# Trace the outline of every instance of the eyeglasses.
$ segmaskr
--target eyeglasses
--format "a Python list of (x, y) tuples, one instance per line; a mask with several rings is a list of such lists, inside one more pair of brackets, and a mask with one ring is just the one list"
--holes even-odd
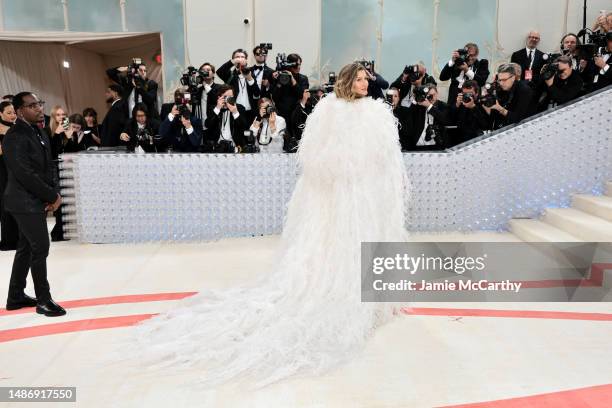
[(506, 78), (504, 78), (498, 77), (498, 82), (505, 82), (511, 79), (512, 78), (514, 77), (510, 76)]
[(23, 106), (26, 108), (32, 109), (43, 108), (45, 104), (45, 102), (44, 101), (40, 101), (26, 105)]
[(540, 37), (530, 36), (527, 38), (531, 39), (540, 40)]

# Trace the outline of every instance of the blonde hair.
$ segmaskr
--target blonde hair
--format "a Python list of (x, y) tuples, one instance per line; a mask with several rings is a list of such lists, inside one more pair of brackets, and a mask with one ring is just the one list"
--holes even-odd
[(365, 67), (358, 63), (352, 63), (343, 67), (340, 71), (334, 88), (336, 96), (341, 99), (351, 101), (362, 97), (353, 91), (353, 85), (360, 71), (366, 71)]
[(62, 106), (58, 105), (56, 105), (51, 109), (50, 114), (49, 129), (50, 127), (50, 137), (56, 136), (55, 135), (55, 131), (58, 127), (60, 125), (55, 118), (56, 116), (57, 111), (61, 109), (65, 114), (67, 118), (69, 116), (68, 115), (66, 111)]

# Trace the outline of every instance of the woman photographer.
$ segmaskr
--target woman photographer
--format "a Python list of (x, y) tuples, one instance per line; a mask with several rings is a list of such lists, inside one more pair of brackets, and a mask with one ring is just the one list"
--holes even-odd
[(139, 147), (145, 152), (157, 152), (162, 151), (159, 144), (160, 142), (159, 131), (160, 123), (158, 120), (149, 117), (147, 106), (143, 102), (135, 105), (132, 111), (132, 118), (129, 120), (119, 138), (127, 144), (127, 150), (133, 152)]
[(82, 115), (78, 114), (70, 115), (68, 122), (69, 122), (69, 126), (65, 133), (66, 142), (63, 149), (64, 153), (77, 152), (87, 150), (89, 147), (97, 145), (92, 136), (91, 132), (85, 133), (86, 123)]
[(10, 213), (4, 211), (3, 200), (4, 191), (7, 185), (8, 179), (8, 172), (4, 160), (2, 149), (2, 144), (4, 137), (7, 132), (15, 123), (17, 116), (14, 108), (11, 102), (4, 101), (0, 103), (0, 225), (1, 236), (0, 245), (0, 250), (4, 251), (9, 250), (15, 250), (18, 242), (18, 229), (16, 221)]
[(269, 98), (261, 98), (258, 103), (258, 113), (250, 128), (254, 135), (261, 153), (282, 153), (283, 149), (284, 135), (286, 131), (286, 123), (285, 119), (277, 114), (275, 105)]
[(89, 134), (94, 143), (93, 147), (94, 146), (100, 146), (101, 142), (100, 135), (100, 127), (97, 121), (97, 113), (94, 108), (89, 107), (84, 109), (83, 115), (85, 122), (84, 134)]

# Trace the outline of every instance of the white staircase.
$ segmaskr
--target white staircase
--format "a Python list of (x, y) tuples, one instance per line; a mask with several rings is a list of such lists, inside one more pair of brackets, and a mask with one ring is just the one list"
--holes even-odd
[(510, 221), (509, 228), (512, 233), (522, 240), (530, 242), (578, 242), (582, 241), (593, 242), (612, 242), (612, 182), (606, 182), (606, 196), (595, 196), (579, 194), (572, 196), (572, 208), (563, 208), (547, 209), (540, 219), (514, 219)]

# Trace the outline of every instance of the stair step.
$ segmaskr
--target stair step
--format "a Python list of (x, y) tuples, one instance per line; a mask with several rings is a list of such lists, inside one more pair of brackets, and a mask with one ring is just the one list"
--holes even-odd
[(607, 183), (606, 181), (606, 196), (612, 197), (612, 181), (608, 181)]
[(567, 232), (552, 225), (536, 219), (512, 219), (509, 223), (510, 231), (524, 241), (529, 242), (581, 242), (581, 239)]
[(547, 223), (566, 232), (588, 242), (612, 242), (612, 223), (601, 218), (573, 208), (559, 208), (555, 209), (547, 209), (542, 220)]
[(572, 198), (572, 207), (590, 214), (604, 219), (612, 222), (612, 197), (604, 196), (580, 195), (574, 195)]

